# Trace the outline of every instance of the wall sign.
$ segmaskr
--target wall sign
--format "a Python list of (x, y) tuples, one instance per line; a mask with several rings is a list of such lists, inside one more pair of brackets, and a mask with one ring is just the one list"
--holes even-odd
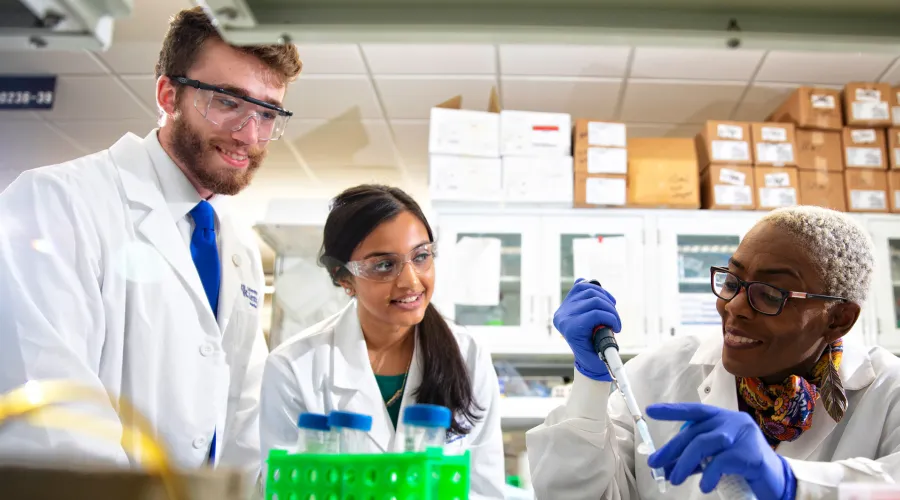
[(52, 109), (55, 100), (56, 76), (23, 77), (11, 76), (9, 77), (0, 77), (0, 110)]

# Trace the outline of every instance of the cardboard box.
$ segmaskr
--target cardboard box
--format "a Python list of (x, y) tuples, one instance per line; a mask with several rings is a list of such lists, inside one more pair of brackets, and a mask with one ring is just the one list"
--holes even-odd
[(847, 169), (844, 173), (848, 212), (889, 212), (888, 195), (887, 172), (873, 169)]
[(744, 166), (726, 166), (712, 165), (701, 175), (701, 193), (702, 209), (714, 209), (751, 210), (757, 207), (753, 168)]
[(558, 157), (554, 156), (546, 157), (503, 157), (502, 162), (502, 182), (505, 201), (512, 202), (555, 203), (563, 203), (570, 206), (573, 202), (573, 160), (571, 156)]
[(891, 109), (892, 123), (894, 127), (900, 127), (900, 87), (894, 87), (890, 93), (889, 98)]
[(900, 213), (900, 171), (887, 171), (888, 181), (888, 199), (891, 212), (896, 213)]
[(766, 210), (798, 204), (798, 169), (794, 167), (776, 167), (758, 166), (753, 168), (755, 185), (757, 189), (758, 203), (758, 208)]
[(575, 121), (573, 154), (575, 171), (589, 173), (627, 174), (627, 145), (626, 126), (622, 123), (604, 122), (579, 119)]
[(858, 168), (887, 169), (885, 135), (883, 130), (872, 128), (855, 128), (845, 127), (842, 136), (842, 140), (844, 155), (844, 163), (847, 169)]
[(429, 154), (436, 154), (496, 158), (500, 156), (500, 113), (499, 99), (495, 88), (491, 90), (488, 111), (461, 110), (462, 98), (458, 96), (436, 106), (431, 111), (429, 133)]
[(503, 110), (500, 114), (500, 156), (570, 156), (572, 148), (572, 132), (571, 118), (570, 114)]
[(844, 176), (841, 172), (799, 170), (798, 174), (799, 184), (799, 202), (804, 205), (814, 205), (841, 211), (847, 211)]
[(772, 122), (790, 122), (800, 128), (841, 131), (843, 125), (843, 112), (840, 92), (832, 89), (809, 87), (800, 87), (793, 92), (776, 111), (771, 114), (766, 120)]
[(900, 127), (888, 129), (886, 132), (887, 138), (887, 152), (889, 161), (888, 162), (891, 169), (900, 169)]
[(503, 200), (502, 167), (500, 158), (482, 158), (444, 155), (431, 155), (429, 169), (429, 189), (432, 200), (437, 201), (473, 201), (498, 202)]
[(750, 144), (751, 139), (750, 126), (747, 122), (716, 121), (710, 120), (696, 137), (696, 154), (700, 171), (704, 171), (710, 164), (752, 165), (753, 161)]
[(700, 183), (695, 144), (693, 140), (684, 138), (636, 138), (628, 141), (629, 156), (628, 177), (628, 206), (660, 208), (689, 208), (696, 209), (700, 207)]
[(836, 131), (813, 130), (807, 129), (796, 129), (797, 157), (797, 163), (800, 170), (811, 170), (839, 172), (844, 171), (844, 163), (841, 133)]
[(867, 127), (884, 128), (892, 126), (889, 97), (892, 91), (890, 84), (885, 83), (864, 82), (864, 83), (856, 82), (845, 85), (843, 92), (843, 96), (845, 115), (845, 125), (852, 127)]
[(771, 166), (797, 166), (795, 131), (794, 124), (786, 123), (765, 122), (767, 123), (751, 123), (751, 136), (753, 148), (754, 165)]
[(602, 174), (591, 174), (575, 172), (574, 177), (574, 201), (573, 206), (577, 208), (608, 207), (625, 207), (627, 202), (627, 179), (625, 175)]

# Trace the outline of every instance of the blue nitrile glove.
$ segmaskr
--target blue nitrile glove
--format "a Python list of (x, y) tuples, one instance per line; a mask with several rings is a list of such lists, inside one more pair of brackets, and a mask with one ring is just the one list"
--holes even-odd
[(664, 446), (648, 458), (649, 467), (664, 467), (667, 479), (674, 485), (680, 485), (691, 475), (700, 471), (704, 459), (711, 458), (703, 467), (700, 488), (705, 494), (713, 491), (723, 475), (728, 474), (741, 476), (745, 479), (758, 499), (794, 500), (796, 493), (796, 480), (788, 463), (772, 450), (756, 422), (748, 414), (697, 403), (652, 404), (645, 410), (648, 416), (657, 420), (693, 422), (674, 437)]
[(621, 322), (615, 307), (616, 300), (610, 293), (598, 286), (579, 278), (554, 315), (553, 324), (561, 332), (575, 355), (575, 366), (578, 371), (588, 378), (599, 381), (612, 381), (607, 367), (593, 348), (592, 340), (594, 328), (601, 325), (606, 326), (616, 333), (621, 332)]

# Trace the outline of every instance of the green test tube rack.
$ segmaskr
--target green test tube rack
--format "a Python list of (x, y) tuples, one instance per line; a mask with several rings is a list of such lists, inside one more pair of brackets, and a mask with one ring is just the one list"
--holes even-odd
[(420, 453), (350, 454), (290, 454), (283, 450), (271, 450), (268, 459), (268, 471), (266, 481), (266, 500), (468, 500), (470, 456), (468, 451), (461, 455), (444, 455), (441, 449), (431, 449)]

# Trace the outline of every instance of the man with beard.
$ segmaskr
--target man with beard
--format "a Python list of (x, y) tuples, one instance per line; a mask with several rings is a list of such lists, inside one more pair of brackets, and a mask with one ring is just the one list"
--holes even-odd
[[(237, 227), (229, 216), (227, 196), (237, 194), (250, 183), (265, 155), (268, 142), (280, 138), (291, 113), (281, 108), (287, 85), (299, 75), (301, 63), (294, 45), (235, 47), (224, 42), (201, 9), (182, 11), (172, 19), (156, 68), (160, 127), (142, 138), (128, 133), (107, 150), (72, 161), (25, 172), (0, 195), (0, 387), (0, 395), (34, 381), (65, 380), (108, 393), (114, 402), (128, 400), (144, 415), (178, 467), (228, 466), (245, 468), (254, 475), (259, 469), (258, 402), (263, 364), (267, 351), (261, 328), (260, 309), (264, 279), (258, 248), (250, 231)], [(116, 414), (115, 405), (94, 403), (72, 408), (113, 422), (122, 438), (112, 444), (70, 430), (52, 429), (49, 421), (14, 422), (0, 427), (0, 459), (107, 463), (136, 466), (140, 456), (122, 425), (130, 415)]]

